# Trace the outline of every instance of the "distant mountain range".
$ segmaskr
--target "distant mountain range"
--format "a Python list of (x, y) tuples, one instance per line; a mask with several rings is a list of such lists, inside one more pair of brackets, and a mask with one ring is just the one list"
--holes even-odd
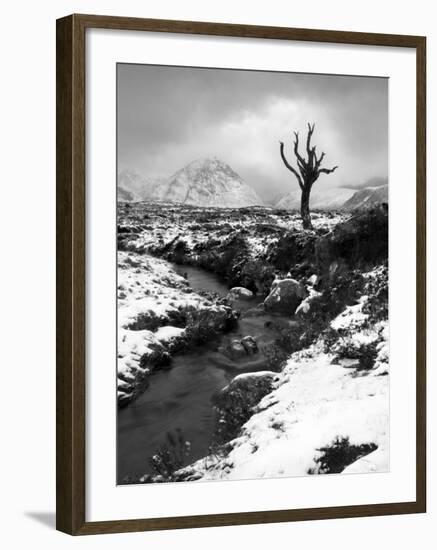
[[(360, 183), (332, 188), (317, 184), (312, 189), (310, 200), (310, 207), (314, 209), (324, 210), (341, 209), (349, 210), (366, 208), (378, 203), (384, 202), (388, 202), (388, 182), (387, 178), (379, 177), (374, 177)], [(281, 208), (293, 210), (298, 210), (300, 206), (301, 193), (299, 188), (294, 188), (293, 190), (278, 197), (272, 204), (277, 208)]]
[(384, 185), (380, 187), (371, 187), (365, 188), (355, 192), (350, 199), (345, 202), (342, 208), (346, 210), (351, 210), (367, 208), (379, 203), (388, 203), (388, 185)]
[[(355, 191), (350, 189), (340, 188), (325, 188), (321, 185), (317, 187), (317, 183), (312, 190), (310, 198), (310, 207), (314, 209), (330, 210), (335, 209), (340, 209), (346, 201), (350, 199), (354, 195)], [(296, 210), (300, 209), (301, 193), (300, 189), (296, 184), (292, 191), (284, 195), (278, 200), (274, 206), (278, 208), (290, 210)]]
[(126, 201), (144, 200), (151, 201), (157, 200), (197, 206), (237, 207), (262, 205), (263, 201), (258, 196), (229, 165), (217, 158), (213, 157), (194, 161), (176, 172), (169, 179), (151, 179), (147, 180), (132, 171), (124, 171), (119, 174), (118, 183), (119, 200)]
[[(261, 205), (265, 204), (254, 190), (227, 164), (215, 157), (193, 161), (167, 178), (145, 178), (131, 170), (124, 170), (118, 174), (118, 200), (127, 202), (142, 201), (162, 201), (195, 206), (233, 208)], [(324, 210), (341, 209), (352, 210), (358, 208), (364, 208), (380, 202), (388, 202), (388, 191), (387, 180), (375, 178), (367, 182), (375, 185), (358, 184), (347, 187), (326, 188), (321, 185), (314, 186), (311, 195), (310, 204), (311, 208)], [(300, 210), (300, 190), (297, 186), (289, 192), (284, 193), (270, 202), (273, 207), (290, 210)]]
[(138, 173), (131, 170), (124, 170), (118, 174), (118, 200), (125, 201), (161, 200), (166, 182), (166, 178), (151, 178), (147, 179), (139, 175)]

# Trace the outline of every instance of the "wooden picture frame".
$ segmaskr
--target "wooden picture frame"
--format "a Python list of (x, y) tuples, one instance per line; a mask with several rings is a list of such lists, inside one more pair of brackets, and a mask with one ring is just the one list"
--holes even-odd
[[(425, 37), (231, 24), (145, 19), (76, 14), (57, 20), (57, 201), (57, 496), (57, 530), (74, 535), (264, 523), (416, 513), (426, 511), (426, 335), (425, 331), (426, 317), (425, 301), (426, 293), (426, 229), (426, 41)], [(414, 49), (416, 53), (417, 117), (416, 142), (417, 190), (417, 279), (416, 448), (416, 499), (410, 502), (254, 512), (228, 513), (210, 515), (88, 522), (85, 513), (85, 439), (86, 417), (85, 389), (85, 179), (85, 33), (88, 28), (109, 29), (269, 39), (380, 46)]]

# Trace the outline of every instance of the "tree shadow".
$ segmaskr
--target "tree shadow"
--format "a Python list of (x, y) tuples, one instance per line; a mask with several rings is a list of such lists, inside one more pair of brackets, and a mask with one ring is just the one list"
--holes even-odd
[(35, 512), (25, 512), (26, 516), (50, 528), (55, 529), (56, 525), (56, 516), (55, 512)]

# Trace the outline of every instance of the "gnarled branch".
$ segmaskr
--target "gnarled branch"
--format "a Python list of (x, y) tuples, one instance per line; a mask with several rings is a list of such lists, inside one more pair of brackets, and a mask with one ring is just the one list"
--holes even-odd
[(297, 159), (298, 163), (300, 163), (303, 167), (305, 170), (305, 161), (301, 155), (300, 155), (298, 150), (299, 142), (299, 136), (298, 132), (294, 132), (295, 137), (294, 146), (294, 153)]
[(331, 169), (323, 168), (322, 168), (318, 170), (320, 174), (321, 173), (329, 174), (335, 171), (338, 167), (339, 166), (336, 166)]
[(310, 160), (311, 156), (311, 138), (314, 131), (315, 126), (315, 122), (312, 126), (309, 122), (308, 124), (308, 130), (306, 147), (309, 160)]
[(280, 141), (280, 151), (281, 157), (286, 167), (294, 174), (298, 181), (298, 183), (301, 189), (303, 189), (303, 182), (301, 177), (292, 165), (291, 166), (285, 156), (284, 149), (284, 143)]
[(316, 164), (315, 166), (317, 170), (320, 166), (325, 156), (325, 152), (322, 152), (320, 158), (319, 156), (318, 160), (316, 156)]

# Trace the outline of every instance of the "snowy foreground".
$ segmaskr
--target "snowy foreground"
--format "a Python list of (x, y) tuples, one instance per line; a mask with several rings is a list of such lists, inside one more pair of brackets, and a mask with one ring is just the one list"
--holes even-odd
[(256, 295), (262, 302), (249, 313), (253, 320), (269, 313), (278, 325), (278, 338), (268, 351), (272, 352), (265, 371), (241, 374), (220, 390), (215, 406), (217, 413), (217, 427), (208, 456), (201, 458), (187, 456), (180, 462), (181, 448), (145, 449), (154, 462), (156, 475), (140, 477), (139, 482), (191, 481), (311, 475), (315, 474), (382, 472), (389, 470), (389, 415), (387, 210), (384, 206), (353, 215), (333, 212), (313, 215), (314, 231), (301, 231), (299, 216), (292, 213), (264, 208), (216, 210), (136, 203), (120, 206), (118, 292), (118, 402), (125, 407), (146, 389), (155, 370), (169, 366), (172, 355), (215, 340), (235, 326), (238, 317), (229, 299), (192, 290), (186, 279), (176, 273), (170, 262), (206, 269), (226, 282), (230, 288)]
[[(275, 375), (273, 391), (264, 397), (254, 409), (254, 414), (242, 428), (240, 436), (229, 443), (230, 452), (223, 457), (212, 455), (201, 460), (179, 472), (181, 479), (188, 480), (246, 479), (300, 475), (335, 472), (337, 467), (342, 473), (386, 472), (389, 468), (388, 423), (389, 410), (388, 343), (387, 322), (378, 323), (370, 329), (365, 328), (367, 317), (361, 310), (367, 298), (363, 297), (359, 305), (349, 307), (332, 322), (335, 328), (355, 329), (351, 344), (358, 346), (364, 341), (376, 343), (378, 353), (373, 368), (364, 372), (357, 371), (356, 362), (344, 360), (333, 365), (336, 355), (323, 353), (323, 342), (319, 342), (308, 349), (294, 354), (288, 361), (283, 371)], [(242, 374), (236, 378), (268, 376), (273, 373)], [(342, 460), (352, 460), (351, 464), (343, 464)]]

